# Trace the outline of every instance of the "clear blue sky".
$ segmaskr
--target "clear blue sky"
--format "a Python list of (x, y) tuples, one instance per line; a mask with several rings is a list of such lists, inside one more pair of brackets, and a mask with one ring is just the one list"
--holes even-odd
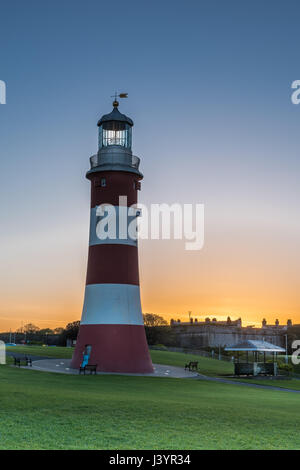
[[(257, 322), (263, 315), (300, 318), (299, 283), (299, 144), (300, 106), (291, 105), (291, 82), (300, 78), (300, 5), (298, 1), (213, 1), (88, 1), (67, 0), (50, 2), (5, 0), (0, 5), (0, 79), (7, 83), (7, 105), (0, 105), (0, 247), (0, 330), (10, 319), (40, 321), (79, 318), (84, 284), (88, 229), (89, 184), (84, 177), (89, 158), (97, 149), (97, 118), (111, 110), (111, 96), (115, 90), (129, 92), (129, 98), (119, 108), (135, 120), (133, 150), (142, 160), (141, 169), (145, 176), (141, 202), (200, 202), (206, 205), (206, 246), (202, 253), (181, 255), (181, 269), (176, 278), (172, 264), (177, 248), (171, 244), (145, 243), (141, 256), (144, 310), (178, 316), (192, 309), (196, 315), (233, 313)], [(159, 279), (161, 256), (165, 256), (163, 264), (169, 267)]]

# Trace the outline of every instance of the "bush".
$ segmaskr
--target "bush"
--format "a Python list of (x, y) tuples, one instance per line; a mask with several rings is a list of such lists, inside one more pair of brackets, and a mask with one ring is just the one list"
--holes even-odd
[[(282, 360), (281, 359), (277, 359), (277, 366), (279, 370), (281, 370), (289, 372), (293, 372), (294, 368), (293, 368), (292, 364), (289, 363), (287, 364)], [(265, 361), (268, 363), (272, 363), (274, 361), (270, 360)]]
[(151, 349), (157, 350), (161, 350), (165, 351), (169, 349), (164, 345), (162, 344), (156, 344), (152, 346)]
[(293, 366), (290, 364), (286, 364), (281, 362), (279, 363), (278, 364), (278, 369), (281, 370), (289, 372), (292, 372), (293, 370)]

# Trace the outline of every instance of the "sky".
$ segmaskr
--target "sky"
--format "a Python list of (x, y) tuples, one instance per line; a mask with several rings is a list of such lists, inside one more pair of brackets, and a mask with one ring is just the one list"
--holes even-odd
[(218, 0), (150, 1), (54, 0), (50, 2), (2, 0), (0, 8), (0, 79), (7, 84), (7, 103), (0, 108), (0, 332), (30, 322), (42, 327), (56, 327), (80, 319), (84, 292), (88, 245), (90, 187), (84, 175), (89, 168), (89, 157), (97, 152), (97, 120), (112, 109), (111, 96), (115, 91), (128, 92), (128, 99), (120, 103), (120, 111), (134, 119), (133, 153), (141, 158), (141, 170), (144, 175), (140, 197), (141, 203), (203, 203), (205, 207), (205, 244), (201, 251), (185, 251), (183, 241), (142, 240), (139, 248), (142, 303), (143, 311), (186, 320), (190, 310), (193, 317), (242, 318), (245, 324), (259, 324), (264, 316), (272, 324), (276, 318), (285, 323), (288, 318), (300, 324), (299, 240), (300, 230), (299, 205), (299, 144), (300, 106), (291, 103), (291, 83), (300, 78), (299, 41), (299, 1)]

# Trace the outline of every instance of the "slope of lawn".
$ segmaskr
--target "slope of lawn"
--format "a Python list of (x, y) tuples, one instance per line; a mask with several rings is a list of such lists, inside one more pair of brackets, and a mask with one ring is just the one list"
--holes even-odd
[(71, 358), (73, 353), (73, 348), (61, 347), (53, 347), (43, 346), (28, 345), (24, 346), (9, 346), (5, 349), (10, 352), (17, 354), (15, 355), (22, 354), (26, 354), (30, 356), (43, 356), (51, 358), (51, 357), (56, 358)]
[(296, 390), (300, 390), (300, 380), (298, 379), (288, 379), (284, 380), (268, 378), (269, 379), (257, 379), (253, 378), (249, 379), (235, 379), (235, 378), (232, 380), (239, 382), (254, 383), (252, 384), (264, 385), (283, 388), (288, 389)]
[(300, 444), (296, 430), (300, 425), (299, 395), (277, 391), (261, 390), (200, 380), (119, 376), (73, 376), (46, 373), (0, 365), (0, 449), (300, 449)]
[(150, 352), (153, 363), (162, 364), (172, 365), (173, 366), (184, 367), (184, 365), (190, 361), (198, 361), (198, 370), (201, 374), (206, 375), (214, 375), (233, 374), (233, 364), (229, 362), (221, 361), (197, 355), (175, 352), (152, 350)]

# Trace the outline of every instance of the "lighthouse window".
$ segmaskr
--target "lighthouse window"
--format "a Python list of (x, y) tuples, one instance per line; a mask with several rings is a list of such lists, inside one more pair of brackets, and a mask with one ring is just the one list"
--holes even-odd
[(106, 178), (102, 178), (100, 179), (95, 179), (95, 187), (106, 187)]
[(104, 138), (103, 138), (105, 147), (106, 146), (113, 145), (117, 145), (126, 146), (126, 131), (119, 131), (109, 130), (105, 131), (104, 129)]
[(116, 121), (109, 122), (105, 122), (99, 129), (99, 147), (106, 147), (112, 145), (119, 145), (127, 148), (131, 148), (131, 127), (127, 123)]

